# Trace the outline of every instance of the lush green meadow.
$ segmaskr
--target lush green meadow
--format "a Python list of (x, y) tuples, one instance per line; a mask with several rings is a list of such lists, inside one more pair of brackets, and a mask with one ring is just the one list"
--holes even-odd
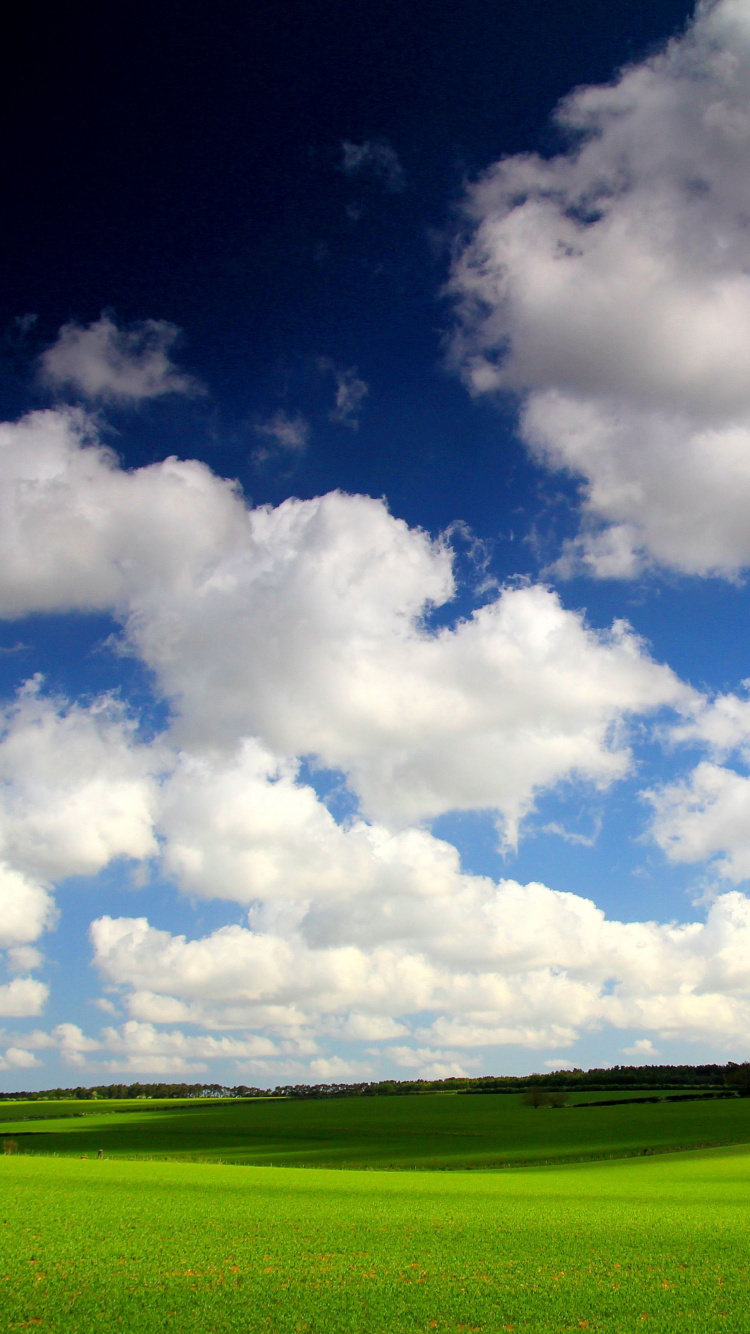
[[(17, 1143), (18, 1153), (0, 1156), (0, 1329), (79, 1334), (237, 1331), (300, 1334), (397, 1334), (401, 1331), (602, 1331), (750, 1331), (750, 1099), (531, 1109), (516, 1095), (431, 1096), (350, 1098), (326, 1101), (40, 1102), (0, 1104), (0, 1137)], [(679, 1151), (713, 1143), (733, 1147)]]
[(143, 1334), (165, 1331), (267, 1331), (271, 1334), (400, 1334), (407, 1331), (514, 1331), (521, 1334), (587, 1329), (602, 1334), (750, 1330), (750, 1260), (747, 1223), (750, 1204), (750, 1154), (743, 1148), (496, 1173), (370, 1172), (223, 1167), (219, 1165), (0, 1157), (0, 1319), (4, 1330), (38, 1329), (56, 1334), (98, 1334), (117, 1329)]
[(280, 1166), (458, 1169), (572, 1161), (750, 1141), (750, 1099), (600, 1106), (529, 1109), (518, 1095), (428, 1095), (418, 1097), (349, 1098), (317, 1101), (238, 1101), (21, 1103), (0, 1105), (0, 1137), (14, 1138), (23, 1154), (95, 1155), (101, 1148), (106, 1158), (144, 1156)]

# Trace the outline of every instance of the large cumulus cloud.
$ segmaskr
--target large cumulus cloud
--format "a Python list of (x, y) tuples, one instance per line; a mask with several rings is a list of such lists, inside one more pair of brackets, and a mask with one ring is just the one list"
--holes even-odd
[(567, 549), (562, 566), (582, 564), (597, 575), (629, 577), (650, 561), (695, 574), (731, 574), (750, 562), (750, 231), (750, 5), (747, 0), (713, 0), (699, 4), (692, 24), (660, 53), (626, 70), (609, 85), (578, 89), (561, 104), (556, 118), (571, 147), (552, 159), (529, 153), (500, 160), (471, 188), (467, 202), (469, 234), (455, 261), (452, 284), (461, 311), (452, 354), (474, 393), (510, 390), (523, 396), (521, 430), (530, 449), (544, 464), (584, 479), (582, 535)]
[[(587, 898), (465, 874), (456, 848), (430, 832), (430, 818), (456, 809), (489, 810), (509, 843), (539, 793), (572, 778), (603, 788), (630, 771), (629, 720), (676, 706), (689, 727), (707, 727), (711, 707), (655, 660), (625, 622), (598, 632), (542, 584), (509, 586), (464, 620), (449, 617), (454, 581), (450, 546), (393, 517), (380, 500), (339, 494), (252, 509), (235, 487), (199, 462), (172, 460), (128, 472), (80, 414), (53, 410), (1, 428), (0, 445), (0, 614), (106, 611), (120, 624), (121, 648), (142, 658), (170, 709), (169, 723), (155, 742), (141, 737), (136, 720), (113, 696), (74, 702), (50, 698), (34, 678), (4, 711), (0, 745), (0, 848), (25, 921), (7, 932), (7, 946), (23, 950), (51, 919), (50, 888), (70, 875), (93, 874), (118, 857), (146, 862), (188, 895), (241, 904), (243, 919), (195, 941), (157, 930), (144, 918), (98, 918), (91, 935), (109, 1012), (125, 1006), (125, 1023), (92, 1038), (63, 1023), (48, 1040), (68, 1061), (106, 1070), (196, 1071), (219, 1059), (261, 1076), (365, 1070), (372, 1054), (347, 1065), (328, 1043), (396, 1042), (395, 1064), (427, 1070), (469, 1068), (474, 1050), (509, 1043), (537, 1049), (565, 1045), (602, 1022), (665, 1030), (713, 1033), (724, 973), (704, 996), (705, 948), (690, 954), (690, 941), (704, 929), (609, 922)], [(351, 814), (337, 820), (309, 779), (320, 767), (336, 770), (348, 790)], [(13, 1014), (39, 1010), (42, 985), (22, 978), (6, 1003)], [(192, 1040), (182, 1026), (256, 1030), (260, 1039)], [(698, 996), (689, 1012), (663, 984), (666, 975)], [(744, 992), (725, 996), (738, 1034)]]
[(0, 437), (0, 614), (11, 616), (42, 610), (109, 610), (121, 621), (127, 643), (152, 669), (175, 714), (172, 738), (191, 752), (232, 751), (240, 737), (255, 736), (278, 757), (312, 755), (325, 766), (344, 770), (366, 816), (405, 824), (455, 809), (494, 808), (507, 820), (510, 837), (536, 791), (574, 773), (604, 786), (628, 768), (627, 746), (616, 727), (629, 714), (649, 711), (684, 697), (684, 689), (669, 670), (654, 663), (626, 624), (599, 634), (540, 585), (508, 589), (468, 619), (435, 633), (424, 622), (432, 607), (448, 602), (454, 591), (450, 549), (390, 515), (380, 500), (339, 494), (247, 510), (237, 490), (199, 463), (170, 460), (128, 473), (90, 435), (90, 427), (77, 416), (49, 411), (4, 427)]
[[(396, 927), (390, 941), (310, 946), (305, 925), (272, 933), (233, 925), (194, 941), (153, 928), (146, 919), (101, 918), (91, 925), (96, 961), (106, 983), (121, 991), (133, 1017), (141, 1023), (182, 1021), (205, 1028), (255, 1027), (271, 1039), (313, 1039), (344, 1032), (331, 1021), (337, 1015), (354, 1017), (353, 1035), (376, 1037), (376, 1021), (401, 1016), (397, 1030), (381, 1030), (381, 1038), (396, 1038), (397, 1046), (380, 1050), (398, 1063), (409, 1064), (409, 1052), (451, 1050), (465, 1061), (472, 1050), (512, 1043), (534, 1049), (568, 1046), (586, 1031), (608, 1024), (623, 1030), (641, 1029), (667, 1040), (677, 1038), (708, 1041), (731, 1049), (743, 1044), (750, 1011), (750, 901), (737, 891), (722, 895), (709, 909), (707, 920), (678, 926), (612, 921), (589, 900), (537, 884), (495, 883), (465, 876), (452, 890), (433, 899), (432, 930), (426, 917), (417, 939), (399, 939)], [(403, 1045), (404, 1017), (417, 1048)]]

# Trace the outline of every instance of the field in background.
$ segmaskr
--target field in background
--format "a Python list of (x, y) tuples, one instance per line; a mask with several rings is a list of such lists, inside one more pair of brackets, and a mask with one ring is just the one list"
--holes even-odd
[(7, 1331), (34, 1329), (53, 1334), (156, 1334), (166, 1330), (199, 1334), (416, 1334), (465, 1332), (539, 1334), (586, 1329), (602, 1334), (700, 1334), (721, 1329), (736, 1334), (750, 1326), (750, 1267), (746, 1240), (750, 1187), (750, 1155), (745, 1148), (500, 1173), (387, 1173), (227, 1167), (198, 1164), (0, 1157), (2, 1251), (0, 1320)]
[[(0, 1137), (14, 1140), (22, 1154), (96, 1155), (100, 1148), (107, 1158), (142, 1156), (263, 1165), (398, 1169), (457, 1169), (572, 1161), (735, 1143), (750, 1142), (750, 1099), (634, 1104), (623, 1099), (622, 1105), (533, 1109), (523, 1105), (521, 1095), (427, 1095), (416, 1097), (343, 1098), (323, 1101), (47, 1102), (0, 1104)], [(574, 1103), (597, 1098), (594, 1094), (573, 1095)], [(612, 1093), (601, 1093), (598, 1101), (612, 1099)]]

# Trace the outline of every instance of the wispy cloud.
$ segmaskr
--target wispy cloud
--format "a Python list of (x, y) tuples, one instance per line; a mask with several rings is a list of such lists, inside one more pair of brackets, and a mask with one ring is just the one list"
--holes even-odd
[(357, 367), (341, 368), (330, 358), (324, 357), (318, 359), (318, 367), (321, 371), (330, 373), (334, 376), (336, 384), (335, 399), (335, 406), (329, 414), (329, 420), (356, 430), (359, 425), (359, 418), (363, 403), (370, 391), (368, 383), (359, 376)]
[(47, 387), (55, 389), (71, 388), (87, 399), (134, 404), (169, 394), (196, 395), (205, 393), (204, 387), (194, 378), (179, 371), (171, 359), (171, 352), (180, 335), (180, 329), (165, 320), (145, 320), (121, 330), (106, 313), (86, 327), (72, 321), (61, 328), (56, 342), (43, 353), (40, 359), (40, 379)]
[(265, 421), (256, 424), (255, 432), (269, 443), (258, 447), (251, 456), (257, 465), (264, 462), (279, 452), (289, 455), (302, 455), (307, 448), (310, 436), (310, 424), (301, 413), (290, 415), (281, 408)]
[(368, 139), (359, 144), (345, 139), (342, 143), (342, 169), (347, 175), (368, 174), (380, 180), (389, 192), (398, 193), (406, 188), (406, 175), (402, 164), (394, 148), (385, 139)]

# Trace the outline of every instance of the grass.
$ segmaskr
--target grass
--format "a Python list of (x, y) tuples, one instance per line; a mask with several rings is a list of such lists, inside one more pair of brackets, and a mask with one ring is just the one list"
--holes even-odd
[(750, 1141), (750, 1099), (534, 1110), (523, 1105), (518, 1095), (439, 1096), (356, 1098), (326, 1101), (268, 1101), (161, 1103), (51, 1103), (6, 1104), (1, 1110), (0, 1137), (16, 1139), (22, 1154), (95, 1155), (101, 1148), (107, 1158), (142, 1156), (263, 1165), (398, 1169), (462, 1169), (587, 1160)]
[(20, 1156), (0, 1158), (0, 1325), (5, 1330), (76, 1334), (243, 1331), (248, 1334), (415, 1334), (422, 1331), (540, 1334), (587, 1329), (598, 1334), (741, 1332), (750, 1329), (750, 1268), (746, 1239), (750, 1186), (750, 1153), (744, 1148), (502, 1173), (394, 1173), (225, 1167), (201, 1164), (78, 1160)]

